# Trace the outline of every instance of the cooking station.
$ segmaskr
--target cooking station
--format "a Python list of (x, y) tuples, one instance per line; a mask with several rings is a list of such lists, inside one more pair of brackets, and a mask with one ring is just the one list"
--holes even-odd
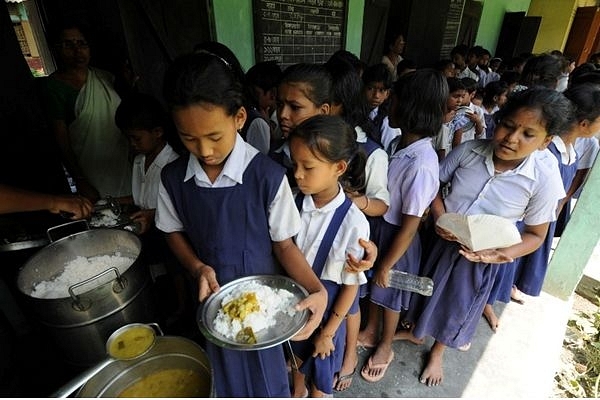
[[(90, 228), (86, 221), (74, 223), (64, 217), (46, 212), (33, 212), (0, 215), (0, 397), (48, 397), (68, 381), (106, 356), (104, 345), (113, 330), (130, 323), (164, 322), (168, 312), (170, 289), (164, 281), (152, 279), (147, 265), (140, 261), (141, 243), (137, 235), (120, 224), (116, 229), (102, 228)], [(102, 274), (111, 282), (94, 286), (94, 280), (76, 284), (69, 288), (72, 293), (56, 299), (34, 298), (29, 296), (31, 287), (37, 282), (52, 279), (70, 259), (115, 253), (120, 251), (127, 252), (136, 261), (122, 274), (111, 271)], [(166, 334), (181, 335), (179, 326), (173, 330), (165, 329)], [(157, 306), (154, 298), (164, 303)]]

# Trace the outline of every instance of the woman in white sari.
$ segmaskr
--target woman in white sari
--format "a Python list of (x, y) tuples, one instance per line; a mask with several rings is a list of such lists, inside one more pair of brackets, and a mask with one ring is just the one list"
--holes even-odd
[(46, 103), (53, 132), (60, 148), (65, 166), (73, 178), (79, 193), (93, 201), (106, 196), (120, 197), (131, 194), (131, 165), (128, 159), (128, 146), (125, 137), (121, 134), (114, 121), (115, 111), (121, 100), (113, 85), (114, 78), (109, 72), (89, 67), (90, 53), (88, 41), (81, 28), (75, 25), (64, 27), (56, 36), (54, 43), (59, 69), (46, 79)]

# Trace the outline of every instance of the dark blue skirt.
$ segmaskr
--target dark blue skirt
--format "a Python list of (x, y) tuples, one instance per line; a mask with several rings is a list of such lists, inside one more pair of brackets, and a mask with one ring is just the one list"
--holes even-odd
[(413, 333), (418, 339), (429, 335), (439, 342), (451, 348), (457, 348), (471, 342), (496, 276), (499, 264), (475, 263), (471, 262), (458, 253), (461, 246), (457, 243), (444, 240), (438, 237), (423, 267), (422, 274), (431, 278), (434, 282), (434, 288), (432, 296), (428, 297), (418, 295), (414, 296), (406, 318), (415, 324)]
[[(370, 283), (370, 301), (393, 311), (399, 312), (403, 310), (408, 309), (413, 293), (406, 291), (389, 287), (384, 289), (373, 282)], [(418, 233), (416, 234), (403, 256), (394, 264), (393, 269), (416, 275), (420, 275), (421, 247), (421, 241)], [(383, 255), (389, 250), (401, 227), (382, 221), (378, 227), (378, 232), (376, 236), (378, 240), (376, 243), (379, 249), (379, 254)]]

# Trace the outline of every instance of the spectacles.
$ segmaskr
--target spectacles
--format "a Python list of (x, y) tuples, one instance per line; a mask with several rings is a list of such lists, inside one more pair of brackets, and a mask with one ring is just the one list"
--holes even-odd
[(87, 49), (89, 46), (88, 42), (84, 40), (64, 40), (64, 41), (57, 43), (57, 46), (62, 48), (63, 49), (74, 50), (72, 49), (78, 48), (83, 49)]

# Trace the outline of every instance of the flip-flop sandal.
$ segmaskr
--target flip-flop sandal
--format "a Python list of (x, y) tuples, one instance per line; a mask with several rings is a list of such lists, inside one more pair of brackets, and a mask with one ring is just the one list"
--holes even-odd
[[(373, 364), (372, 360), (372, 356), (368, 357), (367, 364), (365, 364), (361, 370), (361, 376), (367, 381), (373, 383), (380, 381), (384, 376), (389, 366), (393, 360), (394, 356), (394, 352), (392, 351), (386, 363), (378, 364)], [(370, 375), (368, 372), (375, 369), (379, 369), (379, 373), (375, 375)]]
[[(357, 366), (355, 366), (353, 370), (350, 374), (344, 375), (338, 377), (338, 375), (336, 372), (334, 379), (333, 390), (340, 392), (347, 390), (351, 385), (353, 377), (356, 372), (356, 370)], [(342, 389), (338, 389), (340, 382), (348, 381), (349, 379), (350, 383), (346, 388)]]
[(374, 344), (370, 344), (363, 342), (359, 340), (357, 340), (357, 347), (361, 347), (365, 349), (367, 349), (374, 348), (375, 346)]
[(468, 343), (457, 348), (460, 351), (464, 352), (468, 351), (471, 347), (472, 343), (470, 342), (468, 342)]
[(525, 301), (523, 299), (519, 298), (511, 297), (511, 301), (512, 301), (518, 304), (523, 305), (525, 304)]

